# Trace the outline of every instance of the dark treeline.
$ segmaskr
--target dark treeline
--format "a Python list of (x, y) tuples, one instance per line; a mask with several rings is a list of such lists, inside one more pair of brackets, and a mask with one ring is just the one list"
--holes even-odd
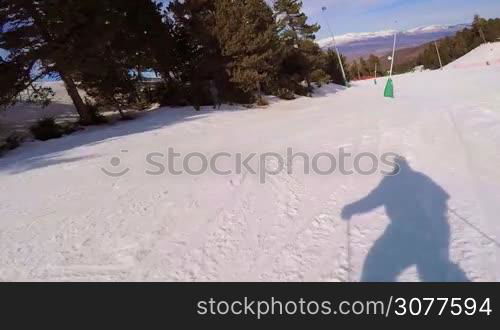
[(383, 70), (381, 63), (380, 58), (372, 54), (370, 54), (366, 60), (362, 57), (357, 60), (353, 60), (349, 68), (349, 75), (353, 80), (357, 80), (374, 77), (376, 72), (377, 76), (381, 76), (384, 75)]
[[(0, 0), (0, 49), (7, 50), (7, 56), (0, 60), (0, 105), (9, 105), (16, 102), (23, 91), (30, 90), (31, 99), (44, 103), (50, 99), (53, 91), (36, 82), (43, 78), (61, 79), (78, 112), (82, 124), (92, 124), (99, 120), (99, 111), (110, 108), (125, 116), (124, 109), (142, 109), (153, 103), (165, 105), (191, 105), (198, 109), (202, 105), (216, 105), (221, 102), (250, 103), (263, 101), (262, 95), (271, 94), (290, 99), (297, 95), (310, 95), (313, 86), (329, 82), (344, 83), (335, 52), (322, 52), (314, 40), (320, 26), (308, 23), (308, 18), (302, 11), (302, 2), (297, 0), (275, 0), (271, 6), (263, 0), (197, 0), (173, 1), (164, 7), (152, 0)], [(158, 78), (153, 85), (145, 76), (152, 71)]]
[[(491, 19), (487, 20), (476, 15), (470, 28), (467, 28), (457, 33), (452, 37), (448, 37), (438, 41), (437, 43), (443, 66), (446, 65), (463, 56), (480, 45), (485, 42), (494, 42), (499, 40), (500, 36), (500, 19)], [(430, 43), (420, 55), (416, 59), (400, 64), (396, 66), (396, 72), (407, 72), (418, 66), (422, 66), (426, 69), (436, 69), (440, 68), (439, 59), (437, 53), (435, 43)]]

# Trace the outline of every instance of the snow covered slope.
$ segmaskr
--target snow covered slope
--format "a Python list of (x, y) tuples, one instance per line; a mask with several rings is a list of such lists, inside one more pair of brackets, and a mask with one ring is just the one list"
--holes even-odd
[(500, 41), (495, 43), (490, 43), (484, 44), (478, 47), (461, 58), (448, 65), (447, 64), (447, 68), (467, 68), (482, 67), (486, 65), (500, 65)]
[[(269, 281), (448, 280), (500, 281), (500, 222), (500, 92), (500, 66), (465, 68), (395, 76), (396, 99), (382, 98), (385, 80), (360, 82), (347, 90), (333, 86), (324, 87), (312, 98), (273, 102), (267, 109), (244, 110), (226, 106), (224, 111), (198, 113), (188, 109), (162, 109), (135, 121), (91, 129), (58, 140), (30, 143), (0, 159), (0, 280), (109, 280), (192, 281), (196, 280)], [(378, 155), (390, 152), (406, 157), (409, 165), (400, 175), (389, 179), (379, 172), (369, 175), (344, 175), (338, 171), (331, 175), (305, 174), (301, 170), (301, 157), (295, 160), (290, 174), (286, 171), (267, 176), (264, 184), (256, 174), (246, 171), (240, 174), (217, 175), (211, 171), (203, 175), (173, 174), (149, 175), (144, 172), (159, 170), (145, 161), (148, 153), (167, 153), (169, 146), (182, 155), (196, 151), (208, 156), (224, 151), (230, 155), (273, 152), (286, 154), (287, 148), (313, 156), (324, 151), (337, 156), (341, 147), (353, 154), (368, 152)], [(231, 169), (234, 158), (220, 158), (219, 169)], [(122, 177), (105, 176), (101, 168), (115, 172), (129, 169)], [(173, 165), (178, 170), (182, 164), (178, 158)], [(166, 165), (168, 160), (156, 157), (156, 161)]]

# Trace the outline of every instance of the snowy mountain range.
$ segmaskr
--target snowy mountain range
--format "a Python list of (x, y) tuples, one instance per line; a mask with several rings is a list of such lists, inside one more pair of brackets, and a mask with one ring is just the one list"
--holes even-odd
[[(392, 49), (393, 41), (393, 37), (396, 30), (385, 30), (376, 32), (350, 33), (334, 37), (339, 49), (343, 54), (349, 58), (354, 58), (364, 56), (371, 54), (380, 55), (384, 55)], [(398, 48), (406, 48), (419, 46), (423, 44), (449, 36), (470, 26), (469, 24), (459, 24), (457, 25), (437, 25), (423, 26), (407, 30), (399, 33), (398, 42)], [(332, 38), (328, 38), (316, 41), (323, 49), (327, 49), (333, 47), (333, 43)]]

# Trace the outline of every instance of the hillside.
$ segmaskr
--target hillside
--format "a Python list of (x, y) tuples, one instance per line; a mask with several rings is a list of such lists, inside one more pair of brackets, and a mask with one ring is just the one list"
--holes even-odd
[[(408, 63), (414, 60), (424, 51), (428, 44), (425, 44), (420, 46), (407, 48), (401, 48), (396, 50), (395, 60), (395, 64), (396, 70), (400, 66)], [(391, 62), (389, 59), (390, 56), (392, 56), (392, 51), (386, 53), (379, 57), (380, 63), (381, 65), (380, 70), (384, 71), (388, 71), (390, 68)], [(355, 58), (354, 60), (359, 60), (359, 58)]]

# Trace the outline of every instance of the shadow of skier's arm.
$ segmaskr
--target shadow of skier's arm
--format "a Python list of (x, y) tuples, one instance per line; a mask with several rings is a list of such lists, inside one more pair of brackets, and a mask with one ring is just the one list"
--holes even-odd
[(346, 205), (341, 212), (341, 216), (343, 220), (349, 220), (355, 215), (369, 212), (385, 204), (388, 183), (385, 177), (380, 184), (365, 197), (353, 203)]

